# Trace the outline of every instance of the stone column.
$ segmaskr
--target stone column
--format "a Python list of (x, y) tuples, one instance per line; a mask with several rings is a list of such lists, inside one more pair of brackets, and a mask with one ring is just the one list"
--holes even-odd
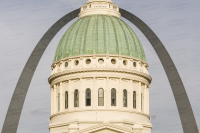
[(128, 99), (129, 103), (128, 101), (128, 106), (129, 110), (132, 110), (133, 108), (133, 84), (132, 80), (128, 81), (130, 82), (129, 85), (130, 83), (129, 87), (131, 87), (127, 90), (129, 90), (129, 95)]
[[(86, 107), (86, 89), (87, 89), (85, 85), (85, 81), (86, 80), (82, 79), (81, 91), (83, 92), (83, 101), (85, 102), (80, 103), (83, 105), (83, 109), (87, 108)], [(91, 88), (90, 87), (91, 91), (91, 108), (93, 105), (93, 94), (92, 96), (93, 92), (93, 89)]]
[(144, 99), (143, 97), (143, 112), (146, 113), (147, 113), (147, 85), (145, 84), (144, 86), (143, 95)]
[(138, 85), (137, 97), (136, 101), (137, 99), (136, 103), (137, 101), (136, 105), (137, 107), (137, 111), (141, 112), (141, 82), (139, 82)]
[[(83, 82), (82, 78), (80, 78), (79, 91), (79, 99), (80, 97), (79, 102), (79, 108), (82, 109), (83, 109), (83, 105), (85, 108), (85, 99), (84, 94), (83, 94), (85, 89), (83, 89)], [(83, 62), (83, 59), (82, 60)]]
[(119, 84), (119, 91), (118, 95), (119, 93), (118, 99), (119, 103), (118, 101), (119, 105), (119, 107), (118, 105), (119, 109), (122, 109), (123, 107), (123, 94), (122, 83), (122, 79), (120, 77)]
[(73, 93), (71, 85), (71, 80), (69, 80), (68, 85), (68, 109), (71, 110), (73, 109), (74, 102), (73, 97)]
[(54, 83), (54, 114), (58, 113), (57, 112), (57, 98), (56, 100), (57, 96), (57, 87)]
[(149, 87), (147, 85), (146, 92), (146, 96), (147, 98), (146, 97), (147, 108), (146, 112), (149, 116)]
[(107, 76), (106, 80), (106, 84), (105, 93), (105, 108), (109, 108), (111, 105), (108, 104), (111, 102), (107, 101), (111, 99), (107, 98), (110, 96), (107, 94), (111, 94), (109, 92), (110, 88), (109, 90), (109, 78)]
[(55, 114), (54, 113), (54, 89), (55, 88), (51, 87), (51, 115)]
[(98, 91), (96, 87), (96, 80), (94, 76), (93, 79), (93, 99), (94, 97), (93, 102), (93, 108), (97, 109), (95, 108), (97, 108), (98, 100), (98, 96), (97, 91)]
[(63, 91), (63, 82), (60, 82), (60, 111), (61, 113), (64, 109), (64, 105), (63, 102), (64, 104), (63, 94), (64, 96)]

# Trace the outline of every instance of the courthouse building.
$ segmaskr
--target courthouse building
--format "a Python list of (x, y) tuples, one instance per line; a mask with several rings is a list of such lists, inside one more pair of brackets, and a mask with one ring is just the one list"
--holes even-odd
[(119, 12), (119, 7), (114, 4), (111, 0), (90, 0), (84, 5), (80, 9), (79, 19), (70, 26), (61, 39), (57, 47), (53, 63), (51, 66), (52, 72), (48, 80), (49, 80), (51, 91), (51, 112), (49, 129), (51, 133), (151, 133), (152, 125), (150, 122), (149, 109), (149, 91), (151, 80), (152, 80), (148, 73), (148, 66), (143, 48), (141, 43), (137, 36), (130, 26), (121, 19), (121, 15)]

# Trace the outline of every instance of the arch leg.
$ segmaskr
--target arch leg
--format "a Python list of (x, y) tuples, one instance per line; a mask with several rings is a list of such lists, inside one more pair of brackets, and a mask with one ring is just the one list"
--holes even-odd
[(179, 114), (181, 120), (182, 126), (184, 133), (199, 133), (195, 118), (189, 101), (187, 94), (181, 79), (177, 70), (169, 54), (162, 43), (156, 35), (144, 22), (134, 15), (127, 11), (123, 9), (120, 9), (120, 12), (122, 16), (131, 22), (144, 34), (151, 44), (156, 52), (163, 66), (167, 76), (170, 83), (171, 88), (175, 99)]
[(39, 62), (44, 52), (51, 41), (56, 34), (69, 22), (78, 16), (80, 9), (76, 9), (63, 17), (54, 24), (44, 35), (38, 43), (33, 51), (30, 56), (22, 72), (15, 89), (9, 106), (1, 133), (16, 133), (23, 106), (26, 96), (28, 89), (34, 73)]

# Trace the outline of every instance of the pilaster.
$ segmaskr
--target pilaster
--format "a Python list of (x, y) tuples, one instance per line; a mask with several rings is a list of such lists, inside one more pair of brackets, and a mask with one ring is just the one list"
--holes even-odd
[(70, 79), (69, 81), (68, 84), (69, 82), (68, 89), (68, 109), (71, 110), (73, 109), (74, 99), (73, 101), (73, 97), (72, 86), (71, 88), (72, 84), (71, 86), (72, 83)]
[(55, 114), (54, 113), (54, 89), (55, 88), (51, 87), (51, 115)]
[(80, 96), (79, 103), (79, 108), (82, 109), (83, 109), (84, 106), (85, 108), (86, 102), (85, 104), (86, 100), (85, 102), (85, 97), (84, 93), (86, 88), (84, 88), (83, 84), (83, 80), (84, 79), (80, 78), (80, 84), (78, 85), (80, 85), (79, 89), (80, 87), (79, 92), (79, 98)]
[(57, 96), (57, 87), (54, 83), (54, 114), (57, 113), (57, 98), (56, 100)]
[(136, 100), (137, 104), (136, 102), (137, 107), (137, 111), (141, 112), (141, 82), (139, 82), (138, 85), (137, 98), (137, 102)]
[(132, 80), (129, 80), (129, 88), (131, 89), (127, 89), (128, 91), (128, 106), (129, 110), (132, 110), (133, 106), (132, 102), (133, 104), (133, 96), (132, 83), (133, 85)]
[(93, 77), (93, 95), (94, 99), (93, 104), (93, 108), (97, 109), (95, 108), (97, 108), (98, 100), (98, 94), (97, 90), (98, 92), (96, 85), (96, 79), (97, 78)]
[(63, 90), (63, 82), (60, 82), (60, 111), (61, 113), (64, 109), (64, 101), (66, 100), (63, 99), (64, 95)]
[(108, 90), (110, 90), (109, 85), (109, 78), (107, 76), (106, 80), (106, 84), (105, 95), (105, 108), (109, 108), (111, 104), (109, 106), (110, 101), (109, 96), (110, 92), (109, 94), (110, 91)]
[(122, 79), (120, 77), (119, 84), (119, 94), (118, 92), (119, 96), (119, 107), (118, 105), (119, 109), (121, 109), (123, 108), (123, 92), (122, 83)]
[(147, 108), (146, 112), (149, 116), (149, 87), (147, 85), (146, 92), (146, 96), (147, 98), (146, 97)]

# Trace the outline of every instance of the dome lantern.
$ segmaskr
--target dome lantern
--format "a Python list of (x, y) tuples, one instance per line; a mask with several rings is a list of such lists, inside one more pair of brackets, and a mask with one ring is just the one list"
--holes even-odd
[(119, 12), (119, 7), (114, 4), (111, 0), (89, 0), (85, 5), (80, 8), (80, 11), (79, 18), (81, 18), (85, 16), (91, 15), (98, 14), (110, 15), (115, 16), (119, 18), (121, 18), (121, 14)]

